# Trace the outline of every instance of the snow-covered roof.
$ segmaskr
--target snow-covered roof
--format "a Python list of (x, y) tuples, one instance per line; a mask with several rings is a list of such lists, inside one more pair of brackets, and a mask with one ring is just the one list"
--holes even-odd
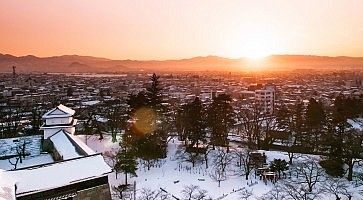
[(94, 100), (92, 101), (84, 101), (80, 103), (85, 106), (90, 106), (95, 105), (101, 102), (98, 100)]
[(48, 138), (53, 142), (53, 144), (54, 146), (57, 151), (63, 158), (64, 159), (69, 159), (79, 157), (81, 156), (79, 148), (73, 143), (72, 142), (69, 137), (67, 132), (64, 130), (62, 129), (60, 130)]
[(6, 172), (0, 169), (0, 200), (15, 200), (15, 181), (5, 173)]
[(59, 162), (35, 166), (27, 168), (18, 169), (13, 171), (9, 171), (3, 172), (5, 179), (6, 183), (8, 178), (15, 180), (16, 184), (16, 195), (21, 196), (26, 195), (32, 193), (39, 192), (63, 186), (79, 182), (86, 180), (104, 176), (112, 171), (110, 167), (106, 163), (103, 158), (102, 154), (94, 154), (94, 155), (72, 159)]
[(75, 111), (75, 110), (72, 109), (61, 104), (47, 112), (42, 116), (44, 120), (45, 119), (52, 118), (66, 117), (70, 117), (74, 115)]
[(73, 141), (74, 142), (88, 155), (92, 155), (96, 153), (95, 151), (94, 151), (82, 141), (77, 137), (71, 134), (68, 134), (68, 135)]
[(353, 128), (359, 130), (363, 130), (363, 118), (357, 118), (353, 119), (348, 119), (347, 121), (352, 127)]
[(109, 120), (108, 119), (99, 115), (95, 115), (96, 121), (103, 123), (105, 123)]

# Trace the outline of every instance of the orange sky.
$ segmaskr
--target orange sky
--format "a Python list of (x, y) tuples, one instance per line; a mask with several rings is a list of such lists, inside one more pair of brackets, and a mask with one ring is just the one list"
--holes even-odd
[(261, 56), (272, 54), (298, 54), (363, 56), (363, 0), (306, 0), (302, 1), (284, 0), (253, 1), (221, 0), (132, 0), (128, 1), (118, 0), (0, 0), (0, 53), (7, 53), (17, 55), (28, 55), (47, 56), (69, 54), (89, 55), (117, 59), (168, 59), (210, 55), (216, 55), (228, 57)]

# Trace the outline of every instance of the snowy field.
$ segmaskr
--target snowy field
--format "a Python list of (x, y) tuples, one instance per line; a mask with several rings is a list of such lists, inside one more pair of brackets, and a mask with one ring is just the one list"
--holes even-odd
[[(220, 187), (218, 187), (218, 183), (210, 177), (211, 170), (213, 165), (213, 152), (210, 153), (209, 166), (207, 170), (204, 163), (200, 163), (193, 167), (191, 163), (182, 161), (176, 157), (176, 152), (182, 145), (182, 143), (176, 139), (171, 139), (168, 144), (168, 155), (166, 159), (159, 161), (157, 165), (149, 170), (144, 166), (140, 164), (137, 171), (137, 177), (128, 177), (128, 183), (132, 183), (136, 182), (137, 196), (139, 196), (143, 188), (147, 188), (153, 190), (160, 190), (161, 188), (169, 193), (169, 194), (181, 199), (182, 195), (181, 191), (183, 190), (185, 186), (194, 185), (207, 191), (207, 195), (214, 199), (240, 199), (240, 191), (243, 187), (248, 191), (252, 191), (252, 196), (248, 199), (257, 199), (263, 195), (270, 192), (274, 185), (271, 181), (266, 183), (255, 176), (254, 172), (252, 172), (248, 181), (245, 180), (245, 176), (235, 173), (235, 172), (239, 170), (237, 166), (233, 165), (230, 166), (228, 172), (227, 180), (221, 182)], [(101, 142), (96, 135), (91, 137), (87, 139), (87, 143), (94, 151), (103, 153), (107, 151), (117, 152), (118, 147), (118, 142), (112, 144), (110, 136), (106, 136)], [(274, 159), (283, 159), (288, 160), (288, 157), (286, 153), (275, 151), (264, 151), (267, 157), (267, 164)], [(117, 186), (124, 183), (124, 174), (120, 173), (116, 179), (115, 173), (109, 174), (109, 179), (111, 186)], [(353, 189), (353, 185), (349, 185), (349, 190), (356, 190), (357, 192), (352, 199), (363, 199), (358, 193), (360, 189), (356, 188)], [(327, 200), (330, 199), (334, 199), (334, 196), (324, 195), (322, 198)], [(85, 141), (85, 136), (77, 136), (84, 141)], [(317, 155), (315, 158), (319, 158)]]

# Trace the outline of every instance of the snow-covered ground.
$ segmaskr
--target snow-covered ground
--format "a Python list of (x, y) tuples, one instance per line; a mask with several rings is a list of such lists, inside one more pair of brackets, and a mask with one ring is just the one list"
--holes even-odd
[[(253, 190), (254, 194), (261, 195), (269, 191), (272, 187), (272, 183), (268, 183), (267, 185), (261, 181), (253, 179), (248, 181), (245, 180), (244, 176), (235, 175), (231, 175), (226, 181), (222, 181), (220, 187), (218, 187), (218, 183), (212, 180), (209, 174), (211, 167), (211, 165), (207, 171), (204, 164), (200, 164), (192, 168), (190, 163), (181, 162), (180, 160), (176, 159), (175, 154), (178, 147), (182, 143), (173, 138), (168, 145), (168, 157), (160, 162), (157, 166), (147, 170), (147, 168), (140, 164), (137, 172), (137, 177), (128, 178), (129, 183), (137, 182), (136, 183), (138, 189), (144, 188), (148, 188), (155, 190), (162, 188), (171, 194), (177, 197), (181, 197), (180, 193), (184, 186), (191, 185), (196, 185), (208, 191), (208, 195), (214, 199), (226, 195), (235, 195), (233, 191), (235, 191), (244, 187)], [(112, 144), (110, 136), (104, 136), (104, 140), (99, 141), (97, 136), (88, 138), (87, 143), (95, 152), (117, 151), (119, 147), (118, 142)], [(124, 174), (118, 174), (117, 180), (114, 172), (108, 176), (112, 187), (124, 183)], [(85, 136), (79, 136), (84, 142), (85, 140)]]
[(41, 140), (41, 136), (39, 135), (36, 135), (32, 136), (28, 136), (12, 138), (0, 139), (0, 158), (2, 157), (16, 155), (16, 150), (20, 147), (25, 143), (25, 153), (31, 155), (31, 156), (38, 155), (40, 154), (41, 150), (40, 146)]
[[(176, 157), (176, 151), (182, 146), (182, 142), (172, 138), (168, 144), (168, 155), (166, 159), (159, 161), (156, 167), (153, 167), (149, 170), (140, 163), (137, 172), (137, 177), (129, 177), (128, 182), (133, 184), (135, 181), (138, 194), (136, 195), (141, 195), (140, 193), (142, 188), (147, 188), (154, 190), (164, 189), (170, 194), (181, 199), (182, 195), (181, 192), (185, 186), (194, 185), (199, 186), (200, 188), (208, 191), (208, 195), (214, 199), (239, 199), (240, 195), (238, 191), (242, 188), (252, 191), (253, 195), (250, 199), (256, 199), (269, 192), (274, 186), (274, 184), (270, 182), (265, 183), (257, 177), (255, 177), (253, 171), (250, 176), (250, 180), (246, 181), (244, 176), (233, 173), (229, 173), (227, 180), (221, 182), (220, 188), (218, 186), (218, 182), (214, 181), (209, 175), (213, 165), (211, 157), (209, 160), (209, 167), (207, 170), (204, 163), (197, 164), (193, 168), (190, 162), (183, 162)], [(87, 143), (94, 151), (103, 153), (107, 151), (117, 152), (119, 146), (118, 142), (112, 143), (110, 136), (106, 135), (101, 142), (96, 135), (87, 139)], [(264, 151), (267, 157), (267, 163), (275, 159), (283, 159), (288, 160), (287, 153), (275, 151)], [(111, 186), (117, 186), (124, 183), (124, 176), (122, 173), (118, 174), (117, 180), (114, 172), (108, 176)], [(238, 170), (238, 166), (232, 165), (230, 169), (232, 172)], [(325, 199), (331, 199), (333, 196), (325, 195)], [(85, 141), (85, 136), (78, 136), (81, 140)], [(318, 160), (319, 156), (312, 156)], [(361, 197), (353, 197), (353, 199), (358, 199)], [(213, 157), (213, 151), (209, 156)], [(296, 159), (296, 160), (303, 159), (302, 157)], [(349, 186), (351, 189), (353, 186)]]
[[(207, 191), (207, 195), (214, 199), (224, 199), (229, 200), (240, 199), (240, 190), (243, 188), (253, 193), (250, 199), (256, 199), (270, 192), (276, 186), (271, 182), (265, 182), (261, 180), (252, 172), (247, 182), (245, 176), (240, 173), (235, 173), (242, 171), (234, 164), (230, 164), (228, 168), (228, 175), (226, 181), (221, 181), (220, 188), (217, 181), (212, 179), (210, 175), (213, 169), (213, 159), (217, 151), (211, 151), (208, 155), (208, 169), (203, 162), (197, 164), (193, 168), (191, 163), (183, 161), (178, 155), (178, 151), (183, 147), (183, 143), (175, 138), (171, 138), (168, 144), (168, 154), (166, 159), (161, 160), (153, 167), (149, 170), (139, 162), (137, 173), (137, 177), (128, 177), (128, 183), (136, 183), (137, 196), (142, 195), (144, 187), (153, 190), (158, 190), (162, 189), (166, 191), (170, 194), (178, 198), (183, 198), (182, 190), (187, 186), (194, 185)], [(119, 142), (113, 142), (110, 135), (104, 135), (104, 139), (100, 141), (98, 135), (88, 136), (81, 135), (73, 136), (77, 141), (83, 141), (94, 151), (98, 153), (112, 152), (115, 153), (119, 150)], [(41, 154), (34, 156), (28, 156), (16, 167), (21, 168), (38, 164), (50, 163), (54, 161), (49, 154)], [(359, 199), (363, 199), (363, 187), (354, 181), (347, 184), (346, 189), (353, 195), (352, 200)], [(268, 164), (275, 159), (281, 159), (288, 160), (287, 153), (276, 151), (260, 151), (266, 154)], [(115, 172), (108, 175), (111, 187), (125, 183), (125, 176), (120, 172), (116, 178)], [(0, 169), (5, 170), (11, 170), (13, 167), (8, 160), (0, 160)], [(320, 198), (324, 200), (335, 199), (333, 195), (323, 194)], [(300, 162), (306, 159), (306, 155), (299, 155), (293, 162)], [(360, 166), (356, 166), (355, 171), (363, 172)], [(320, 156), (308, 156), (315, 160), (319, 160)], [(111, 165), (110, 159), (104, 159)], [(317, 184), (317, 187), (321, 187), (322, 183)], [(121, 138), (116, 138), (120, 141)]]
[[(181, 146), (181, 142), (175, 139), (171, 139), (168, 145), (168, 155), (166, 159), (160, 161), (158, 165), (149, 170), (145, 167), (139, 164), (139, 168), (137, 171), (137, 177), (128, 178), (129, 183), (133, 183), (136, 182), (137, 191), (141, 191), (141, 188), (148, 188), (152, 190), (158, 190), (162, 188), (176, 197), (181, 198), (182, 196), (181, 192), (185, 186), (192, 185), (196, 185), (203, 189), (208, 191), (208, 195), (214, 199), (225, 196), (225, 199), (238, 199), (239, 195), (237, 191), (243, 188), (253, 192), (254, 197), (258, 197), (269, 191), (273, 186), (272, 182), (265, 183), (258, 178), (254, 178), (254, 174), (251, 174), (250, 180), (246, 181), (244, 176), (230, 174), (227, 180), (221, 182), (221, 186), (219, 188), (217, 182), (213, 181), (209, 175), (213, 164), (211, 157), (208, 170), (203, 163), (197, 165), (193, 168), (190, 163), (183, 162), (176, 158), (176, 150)], [(118, 142), (112, 144), (110, 136), (105, 136), (104, 140), (100, 141), (97, 136), (95, 136), (87, 139), (87, 143), (94, 151), (99, 152), (113, 151), (116, 152), (119, 147)], [(109, 180), (112, 186), (116, 186), (124, 183), (124, 174), (118, 174), (117, 180), (114, 172), (109, 175)], [(287, 159), (287, 156), (279, 152), (265, 152), (269, 161), (274, 159), (272, 158), (280, 158)], [(84, 141), (85, 141), (85, 136), (78, 136)]]
[[(36, 156), (26, 156), (25, 159), (22, 160), (22, 163), (18, 162), (17, 167), (18, 168), (22, 168), (31, 166), (36, 165), (44, 164), (46, 163), (50, 163), (54, 162), (54, 161), (51, 155), (46, 153), (45, 154), (41, 154)], [(5, 170), (9, 170), (14, 169), (14, 166), (10, 164), (10, 163), (8, 159), (4, 159), (6, 160), (0, 160), (0, 169)], [(10, 159), (10, 161), (14, 163), (15, 162), (15, 158)]]

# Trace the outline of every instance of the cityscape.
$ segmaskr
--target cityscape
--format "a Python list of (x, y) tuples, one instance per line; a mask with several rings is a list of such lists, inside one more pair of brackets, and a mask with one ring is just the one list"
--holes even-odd
[(0, 2), (0, 23), (5, 29), (0, 40), (0, 200), (247, 200), (363, 200), (363, 31), (362, 1), (332, 1), (328, 10), (326, 1), (206, 1), (81, 1), (6, 1)]

